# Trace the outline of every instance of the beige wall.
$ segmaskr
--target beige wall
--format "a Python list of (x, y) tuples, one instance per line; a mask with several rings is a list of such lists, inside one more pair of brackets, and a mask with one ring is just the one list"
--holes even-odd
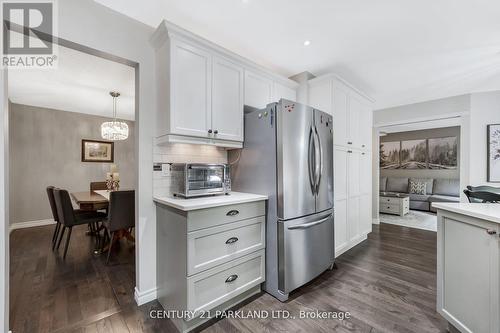
[(439, 128), (433, 129), (393, 133), (380, 137), (380, 142), (385, 142), (409, 140), (435, 138), (456, 136), (458, 144), (458, 164), (457, 169), (451, 170), (441, 170), (419, 169), (414, 170), (408, 169), (400, 169), (388, 170), (380, 169), (380, 177), (402, 177), (425, 178), (445, 178), (460, 179), (460, 127), (448, 127), (446, 128)]
[[(110, 118), (16, 104), (10, 103), (10, 146), (10, 222), (14, 223), (47, 219), (52, 218), (45, 188), (50, 185), (66, 189), (71, 192), (88, 190), (90, 181), (104, 180), (110, 166), (109, 163), (88, 163), (81, 162), (81, 139), (95, 139), (100, 140), (100, 124)], [(134, 122), (127, 122), (130, 130), (129, 138), (124, 141), (115, 142), (115, 163), (119, 167), (121, 188), (135, 188), (135, 165)]]

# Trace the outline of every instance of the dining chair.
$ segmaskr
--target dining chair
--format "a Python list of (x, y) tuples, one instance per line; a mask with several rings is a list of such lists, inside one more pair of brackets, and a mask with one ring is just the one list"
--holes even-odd
[[(103, 220), (106, 216), (105, 214), (93, 211), (82, 211), (73, 209), (70, 197), (68, 191), (61, 189), (54, 189), (54, 197), (56, 205), (58, 218), (61, 224), (62, 230), (57, 245), (57, 249), (59, 249), (60, 245), (66, 229), (68, 229), (68, 233), (65, 246), (63, 257), (65, 260), (68, 249), (73, 226), (85, 224), (89, 224), (94, 226), (98, 222)], [(98, 244), (99, 240), (97, 240)]]
[(464, 192), (464, 193), (467, 197), (470, 203), (500, 203), (500, 193), (498, 193), (487, 191), (473, 191), (468, 188), (462, 192)]
[(109, 262), (111, 252), (115, 239), (115, 233), (120, 230), (128, 230), (135, 226), (135, 190), (127, 190), (125, 191), (114, 191), (110, 193), (109, 206), (109, 211), (108, 216), (102, 223), (106, 230), (106, 233), (110, 240), (106, 263)]
[(53, 218), (56, 224), (55, 227), (52, 239), (52, 250), (54, 250), (55, 246), (57, 240), (61, 225), (60, 224), (57, 212), (57, 209), (54, 196), (54, 191), (55, 187), (53, 186), (48, 186), (46, 189)]
[(90, 185), (90, 191), (103, 190), (107, 190), (107, 186), (105, 181), (101, 181), (97, 182), (91, 182)]

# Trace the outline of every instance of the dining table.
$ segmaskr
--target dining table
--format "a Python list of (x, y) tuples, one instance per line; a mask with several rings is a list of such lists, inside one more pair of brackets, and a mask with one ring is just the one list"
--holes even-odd
[(90, 211), (94, 211), (98, 210), (107, 209), (109, 205), (109, 200), (110, 192), (106, 190), (96, 190), (92, 191), (74, 192), (70, 194), (76, 204), (80, 210)]
[[(99, 210), (108, 209), (110, 196), (111, 191), (105, 190), (91, 190), (93, 191), (72, 192), (71, 196), (76, 204), (80, 210), (90, 211), (94, 211)], [(132, 234), (130, 230), (120, 230), (115, 234), (113, 242), (121, 238), (126, 238), (128, 241), (135, 242), (135, 238)], [(109, 244), (102, 248), (98, 244), (94, 252), (95, 255), (98, 255), (106, 251)], [(93, 233), (89, 231), (88, 234), (92, 235)], [(97, 232), (102, 228), (101, 226)]]

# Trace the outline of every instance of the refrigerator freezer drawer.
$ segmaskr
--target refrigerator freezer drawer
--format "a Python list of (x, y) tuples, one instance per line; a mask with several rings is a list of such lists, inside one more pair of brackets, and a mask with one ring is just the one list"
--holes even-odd
[(327, 215), (323, 214), (318, 214), (304, 218), (278, 222), (278, 243), (279, 289), (282, 293), (286, 294), (310, 281), (319, 275), (333, 264), (334, 256), (334, 221), (332, 213), (330, 211)]

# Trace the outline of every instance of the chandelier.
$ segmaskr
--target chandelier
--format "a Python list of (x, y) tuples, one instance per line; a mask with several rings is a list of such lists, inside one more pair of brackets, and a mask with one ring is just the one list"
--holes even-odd
[(124, 140), (128, 138), (129, 130), (128, 125), (122, 121), (118, 121), (116, 116), (117, 112), (116, 107), (117, 103), (117, 99), (121, 94), (118, 92), (109, 92), (113, 99), (113, 121), (107, 122), (102, 123), (101, 128), (101, 135), (103, 139), (109, 140), (113, 141)]

